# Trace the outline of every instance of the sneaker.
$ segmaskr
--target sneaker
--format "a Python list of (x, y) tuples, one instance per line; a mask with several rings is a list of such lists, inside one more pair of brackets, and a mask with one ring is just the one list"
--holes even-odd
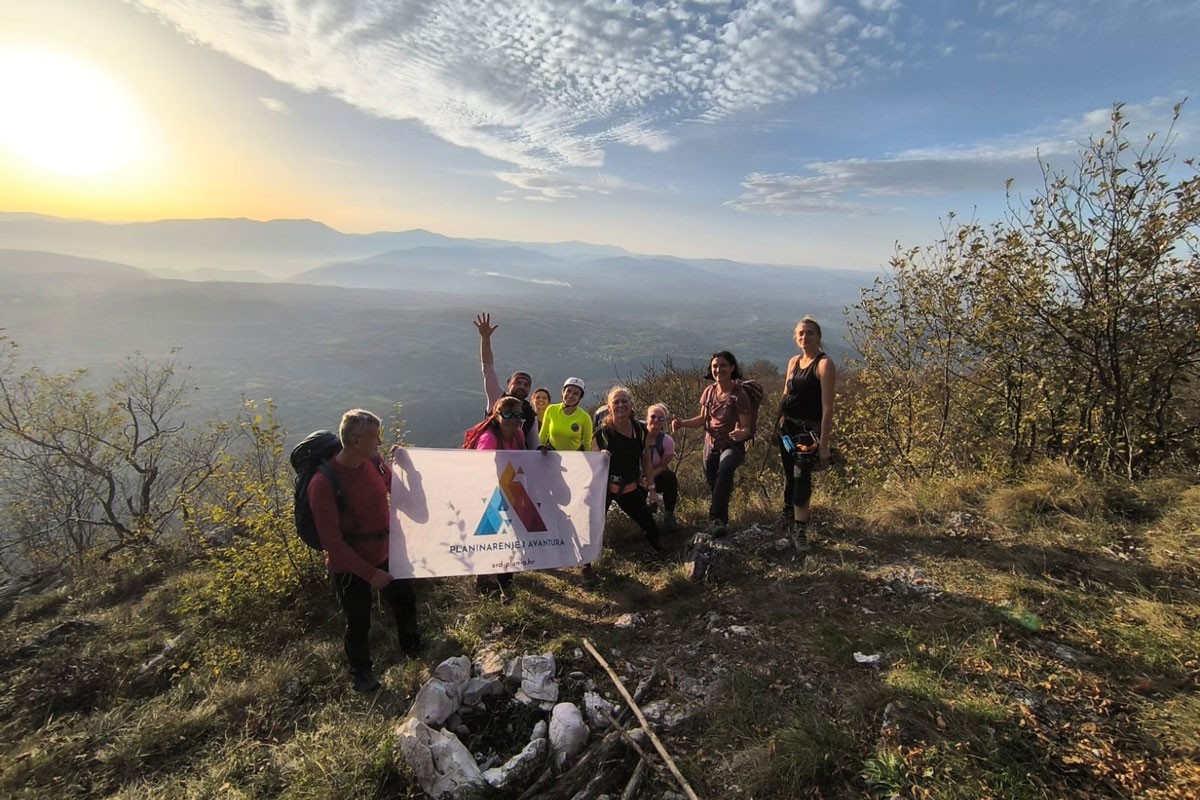
[(352, 672), (353, 683), (355, 690), (361, 693), (370, 693), (379, 690), (380, 684), (371, 671), (370, 669)]

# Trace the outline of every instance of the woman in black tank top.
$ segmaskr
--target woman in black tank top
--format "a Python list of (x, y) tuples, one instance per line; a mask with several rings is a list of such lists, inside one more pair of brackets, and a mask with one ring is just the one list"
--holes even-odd
[(633, 414), (632, 396), (625, 386), (614, 386), (607, 395), (607, 414), (593, 435), (592, 451), (607, 451), (610, 455), (608, 504), (616, 503), (646, 534), (649, 545), (657, 552), (663, 551), (658, 527), (647, 504), (648, 488), (653, 485), (648, 477), (650, 460), (648, 449), (646, 428)]
[(781, 459), (785, 477), (784, 518), (789, 520), (795, 543), (799, 546), (808, 544), (806, 539), (812, 489), (813, 468), (829, 466), (836, 379), (836, 367), (821, 348), (821, 327), (815, 320), (807, 316), (795, 327), (795, 339), (802, 352), (790, 360), (784, 382), (779, 423)]

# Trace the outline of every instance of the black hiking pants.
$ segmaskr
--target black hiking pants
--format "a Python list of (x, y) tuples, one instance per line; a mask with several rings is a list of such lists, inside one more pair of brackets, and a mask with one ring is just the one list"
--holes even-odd
[[(350, 669), (354, 673), (369, 671), (372, 667), (369, 646), (373, 592), (370, 583), (351, 573), (332, 573), (331, 578), (332, 585), (346, 616), (346, 627), (344, 637), (344, 647)], [(407, 653), (415, 650), (419, 639), (416, 611), (416, 595), (412, 580), (393, 579), (380, 593), (381, 598), (391, 609), (396, 623), (400, 647)], [(379, 569), (387, 569), (387, 563), (379, 565)]]

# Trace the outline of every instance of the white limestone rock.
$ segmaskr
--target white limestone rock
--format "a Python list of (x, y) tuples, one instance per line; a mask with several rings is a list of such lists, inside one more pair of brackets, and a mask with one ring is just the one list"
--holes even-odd
[(540, 769), (549, 746), (548, 740), (544, 738), (534, 738), (522, 750), (501, 766), (483, 771), (483, 777), (493, 788), (503, 791), (524, 787), (532, 781)]
[(447, 658), (434, 669), (434, 677), (450, 684), (463, 684), (471, 677), (471, 661), (464, 656)]
[(565, 702), (556, 704), (552, 710), (549, 725), (549, 743), (555, 755), (556, 764), (560, 768), (582, 751), (588, 739), (589, 731), (577, 706)]
[(440, 726), (453, 714), (459, 710), (461, 703), (459, 686), (434, 678), (421, 687), (408, 714), (426, 725)]
[(541, 655), (525, 656), (521, 659), (520, 676), (521, 691), (534, 701), (545, 702), (556, 702), (560, 693), (555, 678), (556, 666), (553, 654), (546, 653)]
[(481, 704), (486, 698), (505, 694), (504, 685), (498, 677), (491, 677), (476, 677), (468, 679), (462, 686), (461, 704), (465, 707), (475, 707)]
[(396, 729), (396, 745), (405, 761), (412, 769), (422, 789), (435, 800), (453, 800), (477, 793), (487, 784), (472, 755), (454, 734), (433, 729), (411, 716), (405, 718)]
[(583, 696), (585, 713), (589, 724), (594, 729), (599, 730), (607, 728), (609, 724), (608, 717), (615, 716), (616, 710), (612, 703), (596, 692), (590, 691), (585, 691)]

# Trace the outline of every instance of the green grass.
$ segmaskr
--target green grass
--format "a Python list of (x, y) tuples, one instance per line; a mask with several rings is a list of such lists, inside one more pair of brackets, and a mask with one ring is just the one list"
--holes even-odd
[[(807, 559), (749, 554), (712, 584), (690, 583), (680, 557), (687, 534), (674, 537), (675, 554), (656, 559), (620, 514), (612, 515), (595, 586), (583, 586), (577, 569), (518, 575), (518, 600), (507, 607), (477, 594), (469, 578), (426, 581), (418, 593), (428, 652), (418, 661), (400, 657), (389, 622), (377, 615), (371, 641), (383, 690), (368, 698), (351, 691), (341, 652), (341, 619), (318, 570), (304, 574), (291, 594), (217, 591), (211, 564), (179, 560), (91, 569), (72, 583), (16, 603), (4, 619), (9, 634), (0, 646), (0, 796), (18, 798), (415, 798), (421, 795), (406, 767), (391, 756), (392, 729), (438, 662), (488, 644), (510, 654), (553, 652), (563, 673), (578, 672), (615, 698), (604, 672), (581, 648), (590, 639), (630, 686), (655, 668), (657, 677), (645, 700), (697, 701), (687, 688), (701, 682), (711, 703), (686, 726), (662, 739), (701, 797), (960, 798), (1144, 797), (1160, 800), (1200, 797), (1200, 531), (1200, 485), (1178, 478), (1131, 484), (1091, 481), (1057, 467), (1043, 467), (1020, 485), (973, 477), (818, 498), (813, 552)], [(187, 634), (162, 679), (135, 680), (141, 665), (180, 632)], [(733, 514), (742, 525), (774, 521), (770, 499), (747, 492)], [(25, 646), (68, 618), (96, 623), (52, 647)], [(680, 516), (693, 523), (704, 514), (703, 503), (693, 498)], [(879, 667), (856, 665), (856, 651), (881, 654)], [(888, 704), (898, 708), (899, 729), (882, 730)], [(650, 796), (673, 787), (657, 774), (649, 779)], [(629, 613), (639, 620), (629, 628), (614, 623)]]

